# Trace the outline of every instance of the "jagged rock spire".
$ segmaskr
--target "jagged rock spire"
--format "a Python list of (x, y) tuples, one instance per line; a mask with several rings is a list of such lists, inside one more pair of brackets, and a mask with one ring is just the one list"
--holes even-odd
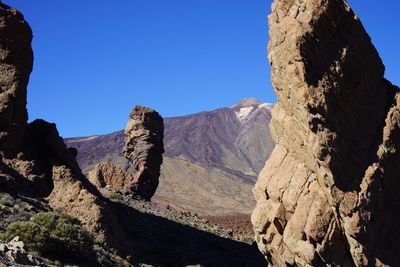
[(328, 264), (344, 266), (393, 265), (400, 262), (399, 244), (400, 240), (399, 212), (400, 206), (399, 194), (400, 180), (398, 167), (400, 163), (400, 95), (397, 88), (384, 79), (384, 66), (361, 23), (345, 1), (341, 0), (275, 0), (272, 5), (272, 13), (269, 17), (270, 40), (268, 52), (273, 85), (278, 101), (273, 110), (270, 127), (276, 147), (258, 179), (254, 192), (257, 202), (257, 206), (252, 216), (258, 246), (271, 264), (278, 266), (292, 265), (305, 266), (324, 266)]
[(28, 118), (26, 106), (27, 86), (32, 69), (33, 63), (33, 53), (31, 47), (32, 35), (32, 31), (29, 25), (24, 19), (23, 15), (16, 10), (0, 3), (0, 150), (3, 155), (8, 156), (13, 156), (20, 150), (23, 137)]
[(164, 132), (164, 126), (162, 117), (153, 109), (137, 105), (132, 111), (125, 129), (125, 144), (123, 150), (124, 156), (131, 161), (137, 172), (134, 178), (126, 187), (138, 193), (144, 198), (149, 200), (154, 195), (159, 183), (160, 169), (162, 162), (162, 155), (164, 152), (163, 138)]

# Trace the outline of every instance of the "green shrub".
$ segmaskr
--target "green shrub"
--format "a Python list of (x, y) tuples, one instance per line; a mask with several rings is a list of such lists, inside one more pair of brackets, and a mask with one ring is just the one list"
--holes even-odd
[(0, 193), (0, 207), (1, 205), (5, 206), (12, 207), (14, 206), (16, 201), (15, 200), (12, 196), (6, 193)]
[(46, 245), (48, 239), (49, 233), (47, 230), (38, 225), (34, 223), (29, 221), (30, 222), (15, 222), (10, 224), (7, 228), (6, 232), (0, 236), (0, 238), (8, 242), (16, 236), (19, 236), (24, 243), (27, 250), (32, 251), (36, 251), (40, 252)]
[(42, 227), (42, 228), (51, 230), (55, 228), (57, 225), (60, 218), (56, 213), (50, 212), (42, 212), (44, 213), (39, 213), (35, 216), (32, 219), (32, 223), (34, 223)]
[(93, 256), (93, 238), (88, 232), (83, 229), (79, 220), (70, 216), (60, 216), (50, 211), (45, 213), (40, 213), (33, 217), (31, 221), (13, 223), (8, 226), (6, 232), (0, 236), (1, 239), (9, 241), (17, 235), (23, 241), (28, 251), (34, 251), (47, 258), (60, 260), (64, 262), (72, 263), (87, 259)]

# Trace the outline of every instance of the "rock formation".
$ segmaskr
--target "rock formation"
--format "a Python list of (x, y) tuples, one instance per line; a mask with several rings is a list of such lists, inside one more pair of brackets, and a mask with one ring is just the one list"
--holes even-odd
[(127, 184), (134, 180), (134, 176), (131, 174), (123, 170), (117, 166), (106, 162), (101, 162), (95, 166), (93, 170), (88, 173), (88, 178), (90, 182), (98, 188), (103, 188), (109, 186), (114, 189), (119, 190), (123, 190)]
[(24, 242), (20, 241), (18, 236), (14, 238), (8, 243), (5, 243), (0, 240), (0, 266), (38, 266), (42, 267), (47, 266), (42, 259), (36, 257), (32, 255), (27, 253), (24, 248)]
[[(117, 194), (113, 201), (102, 196), (95, 186), (90, 183), (82, 173), (76, 162), (77, 151), (66, 147), (54, 124), (39, 119), (27, 125), (26, 106), (20, 103), (26, 103), (26, 84), (32, 64), (32, 58), (23, 51), (31, 51), (30, 45), (31, 33), (28, 37), (24, 34), (31, 31), (21, 14), (9, 7), (0, 3), (0, 69), (1, 92), (0, 103), (0, 193), (0, 231), (14, 227), (19, 231), (21, 239), (31, 249), (35, 249), (27, 244), (46, 242), (44, 246), (56, 246), (60, 252), (69, 244), (58, 247), (58, 239), (68, 240), (68, 243), (76, 241), (83, 247), (91, 246), (92, 242), (86, 245), (75, 239), (77, 231), (66, 224), (58, 223), (49, 228), (56, 227), (60, 235), (51, 236), (51, 241), (43, 238), (42, 231), (46, 232), (46, 225), (56, 223), (56, 221), (44, 219), (39, 232), (36, 227), (20, 228), (11, 222), (26, 222), (33, 214), (45, 211), (68, 214), (78, 218), (84, 228), (90, 232), (97, 241), (93, 247), (93, 254), (77, 259), (79, 266), (153, 266), (186, 266), (194, 263), (210, 266), (232, 266), (232, 264), (259, 266), (260, 261), (250, 245), (219, 237), (213, 233), (221, 235), (226, 231), (211, 229), (209, 225), (196, 216), (187, 215), (183, 219), (183, 214), (170, 208), (132, 198), (130, 194)], [(152, 133), (152, 123), (157, 123), (158, 119), (153, 120), (152, 114), (143, 114), (144, 127), (128, 131), (129, 137), (138, 132), (138, 142), (133, 139), (129, 140), (128, 149), (139, 147), (138, 151), (129, 153), (144, 169), (141, 176), (138, 182), (139, 189), (152, 185), (161, 161), (162, 146), (154, 149), (154, 144), (162, 144), (162, 132)], [(15, 238), (11, 243), (0, 242), (0, 266), (42, 265), (42, 261), (26, 253), (23, 249), (24, 244)], [(157, 165), (147, 162), (154, 158)], [(154, 155), (154, 150), (161, 151), (158, 156)], [(163, 129), (162, 122), (156, 129)], [(69, 264), (68, 260), (59, 264)], [(79, 223), (74, 219), (70, 218), (75, 223)], [(26, 59), (26, 66), (22, 63)], [(119, 256), (126, 257), (126, 261)], [(22, 47), (27, 49), (17, 50)], [(56, 262), (57, 258), (50, 261)]]
[(31, 123), (27, 124), (26, 98), (27, 86), (33, 62), (33, 58), (31, 46), (32, 32), (28, 24), (19, 12), (1, 3), (0, 6), (0, 96), (0, 191), (11, 192), (15, 195), (33, 197), (38, 199), (47, 198), (51, 208), (60, 210), (76, 217), (82, 221), (87, 230), (91, 232), (99, 242), (105, 242), (117, 249), (126, 244), (122, 230), (117, 221), (115, 213), (110, 204), (105, 201), (95, 187), (91, 185), (81, 171), (76, 160), (77, 153), (76, 149), (68, 148), (58, 133), (56, 125), (42, 120), (36, 120)]
[(20, 13), (14, 9), (12, 9), (5, 5), (0, 3), (0, 98), (0, 150), (4, 156), (14, 156), (21, 146), (28, 117), (26, 106), (27, 85), (33, 64), (33, 53), (31, 48), (32, 32), (28, 24)]
[(400, 217), (400, 171), (400, 95), (399, 90), (384, 78), (384, 67), (376, 50), (358, 18), (344, 0), (275, 0), (269, 18), (270, 41), (268, 51), (273, 85), (278, 101), (272, 112), (272, 120), (270, 127), (276, 146), (270, 158), (259, 176), (254, 192), (258, 204), (252, 216), (258, 247), (273, 266), (324, 266), (328, 265), (345, 266), (394, 266), (400, 264), (400, 225), (398, 221)]
[(124, 156), (131, 161), (134, 167), (137, 172), (134, 177), (134, 180), (129, 183), (126, 187), (136, 192), (144, 198), (148, 200), (153, 196), (159, 184), (160, 168), (162, 161), (162, 154), (164, 153), (163, 140), (164, 127), (162, 118), (157, 112), (152, 109), (136, 105), (132, 111), (128, 122), (125, 129), (125, 144), (123, 150)]
[[(200, 214), (211, 214), (216, 215), (237, 213), (250, 214), (255, 205), (255, 199), (249, 196), (259, 173), (264, 166), (275, 145), (272, 141), (268, 127), (271, 117), (272, 104), (261, 103), (254, 99), (244, 99), (230, 107), (221, 108), (211, 111), (196, 113), (184, 116), (164, 118), (164, 148), (163, 161), (157, 190), (152, 199), (155, 198), (174, 203), (188, 210), (196, 211)], [(77, 160), (84, 173), (89, 173), (88, 178), (92, 180), (93, 176), (101, 173), (91, 171), (98, 168), (97, 163), (108, 162), (132, 173), (136, 172), (121, 152), (124, 145), (124, 131), (118, 131), (110, 134), (64, 139), (67, 145), (77, 148), (78, 152)]]

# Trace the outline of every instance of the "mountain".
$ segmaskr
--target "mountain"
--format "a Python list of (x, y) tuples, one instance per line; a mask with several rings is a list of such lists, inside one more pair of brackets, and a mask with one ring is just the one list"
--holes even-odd
[[(235, 229), (223, 229), (212, 222), (195, 214), (157, 203), (144, 200), (152, 193), (139, 187), (157, 179), (162, 151), (163, 119), (151, 110), (137, 106), (130, 115), (124, 152), (131, 163), (136, 164), (138, 157), (146, 157), (147, 162), (141, 158), (140, 167), (146, 167), (136, 184), (131, 183), (129, 190), (118, 191), (110, 187), (97, 187), (84, 176), (76, 159), (78, 151), (66, 145), (55, 124), (39, 119), (28, 122), (27, 101), (27, 87), (33, 65), (32, 30), (20, 12), (0, 2), (0, 82), (1, 86), (0, 95), (0, 266), (127, 266), (265, 266), (264, 259), (252, 244), (253, 234), (248, 238), (238, 231), (246, 221), (237, 216), (232, 216), (225, 221), (235, 220)], [(109, 140), (96, 137), (86, 138), (88, 151), (81, 153), (81, 157), (96, 160), (112, 156), (106, 151), (118, 151), (116, 160), (121, 150), (117, 139), (108, 136)]]
[[(253, 98), (245, 99), (230, 107), (178, 117), (164, 118), (164, 144), (165, 148), (164, 161), (161, 170), (160, 183), (155, 196), (155, 201), (173, 204), (183, 209), (207, 215), (237, 213), (249, 214), (255, 205), (251, 191), (257, 177), (274, 146), (268, 127), (271, 116), (272, 104), (262, 103)], [(124, 169), (134, 172), (128, 161), (122, 155), (124, 135), (122, 130), (110, 134), (86, 137), (70, 138), (65, 140), (67, 145), (78, 149), (78, 161), (85, 174), (89, 172), (97, 163), (108, 162), (118, 165)]]

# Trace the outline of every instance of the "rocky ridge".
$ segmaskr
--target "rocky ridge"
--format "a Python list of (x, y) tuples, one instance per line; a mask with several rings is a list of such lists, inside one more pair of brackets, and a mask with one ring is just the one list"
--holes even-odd
[(292, 265), (301, 266), (394, 266), (400, 262), (399, 244), (400, 240), (399, 214), (400, 206), (399, 192), (400, 104), (400, 90), (384, 78), (384, 67), (378, 54), (360, 21), (344, 0), (275, 0), (272, 5), (272, 13), (269, 17), (270, 40), (268, 50), (273, 85), (278, 101), (272, 111), (271, 133), (277, 145), (259, 176), (254, 190), (257, 206), (252, 215), (258, 246), (272, 266)]

